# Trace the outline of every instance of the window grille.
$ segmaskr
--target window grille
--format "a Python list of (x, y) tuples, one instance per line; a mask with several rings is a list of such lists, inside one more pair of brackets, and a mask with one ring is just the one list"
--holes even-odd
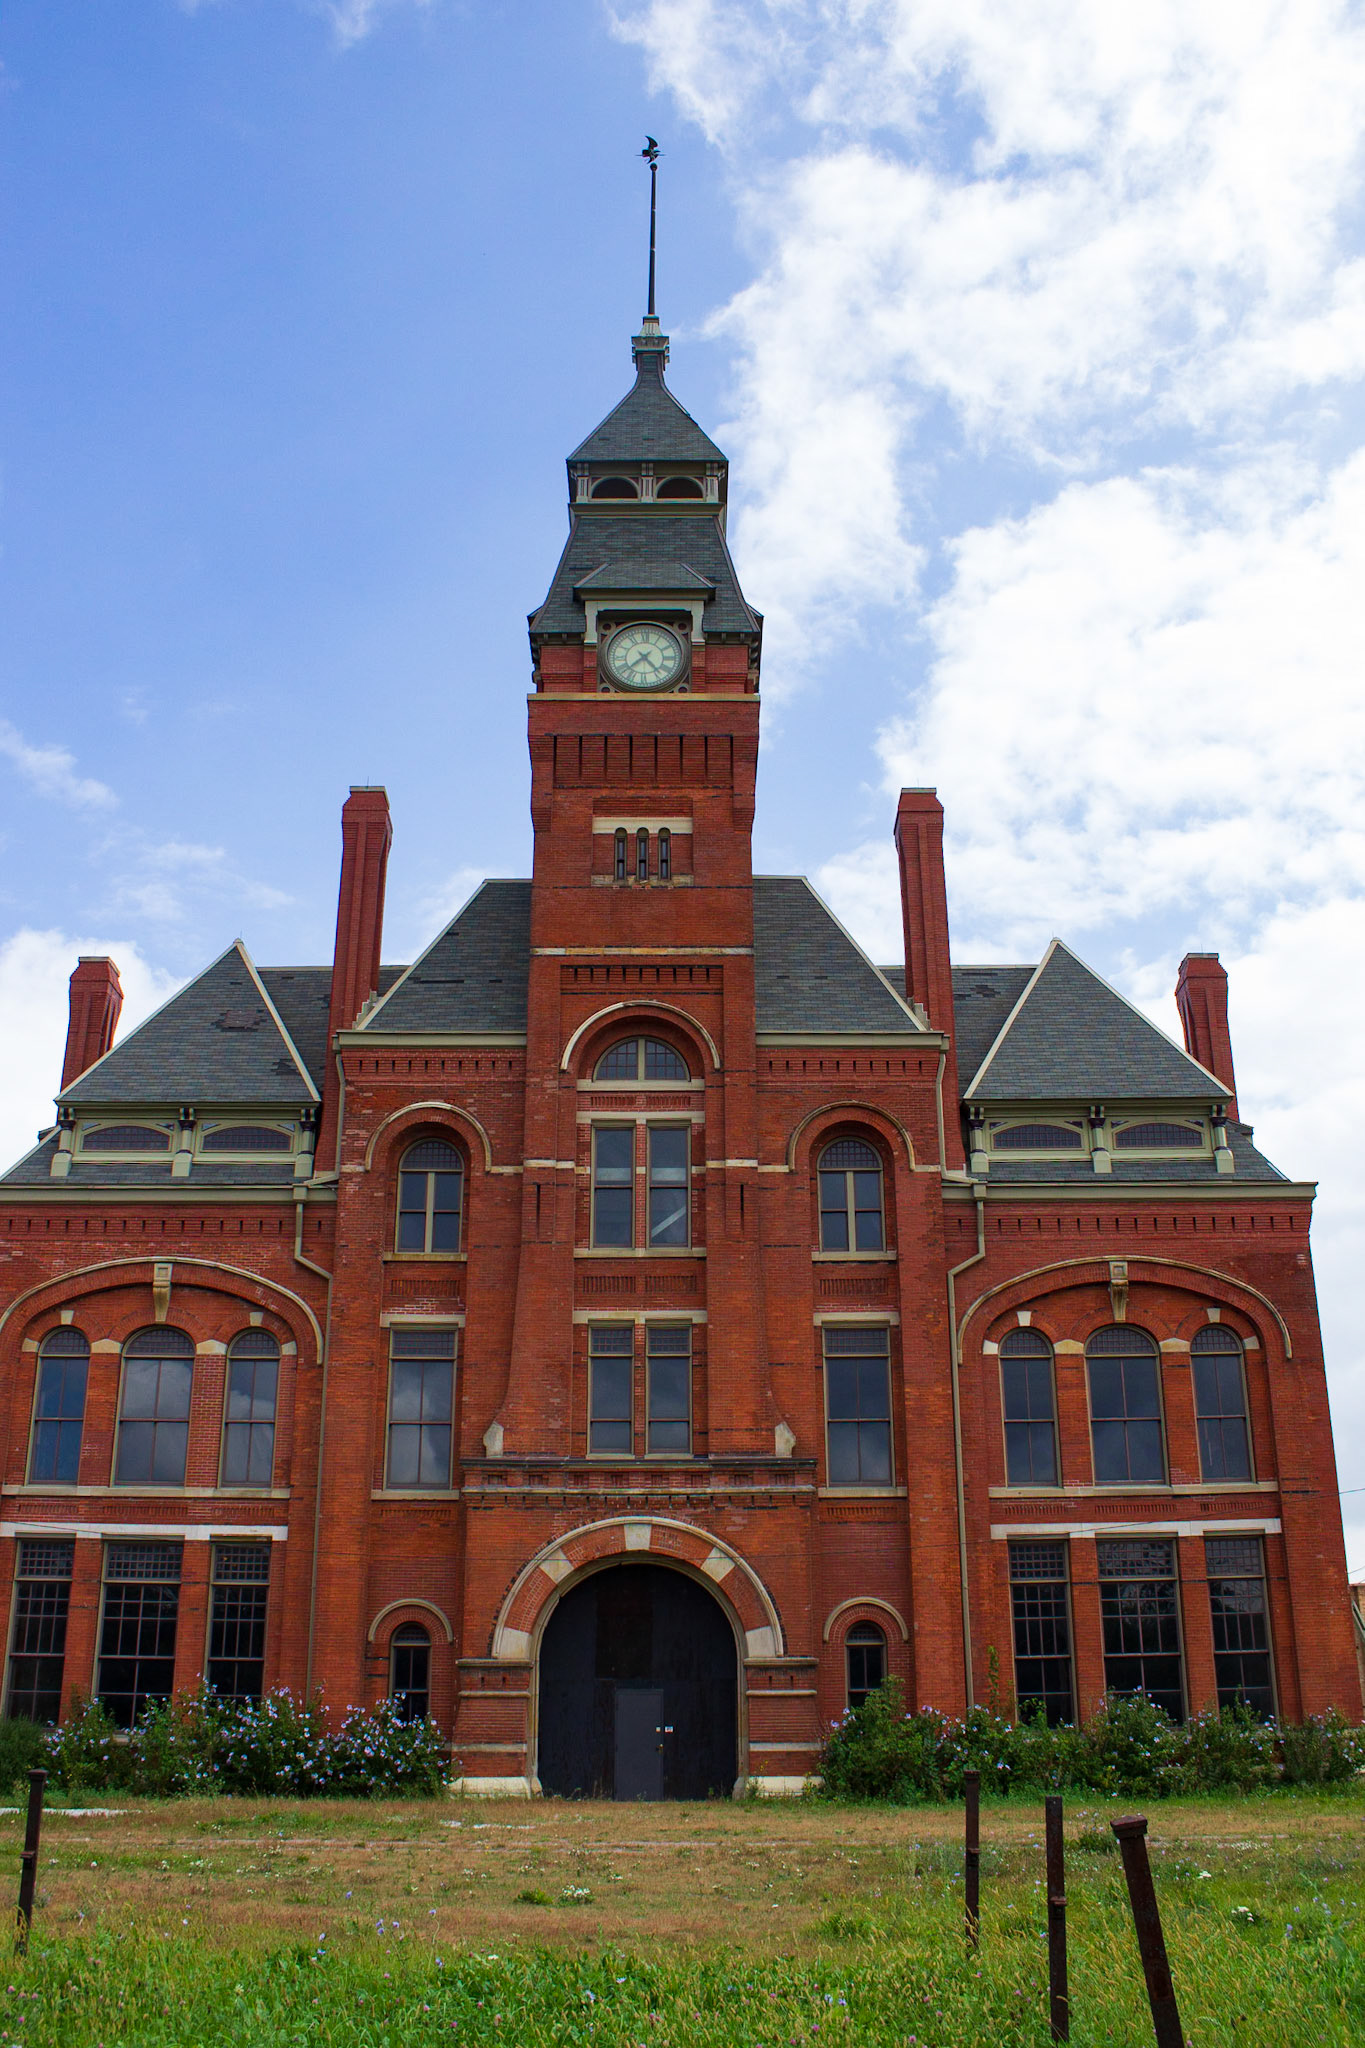
[(1016, 1704), (1019, 1715), (1026, 1718), (1040, 1709), (1050, 1726), (1074, 1721), (1074, 1677), (1070, 1626), (1067, 1546), (1064, 1542), (1013, 1540), (1008, 1545), (1013, 1634)]
[(44, 1723), (56, 1722), (60, 1713), (74, 1548), (74, 1541), (23, 1541), (19, 1543), (5, 1706), (6, 1716)]
[(182, 1546), (169, 1543), (112, 1543), (106, 1548), (104, 1597), (99, 1649), (97, 1693), (118, 1726), (130, 1729), (148, 1702), (168, 1700), (173, 1688)]
[(1150, 1122), (1124, 1126), (1115, 1130), (1114, 1141), (1116, 1149), (1200, 1149), (1204, 1143), (1204, 1133), (1201, 1128), (1166, 1122)]
[(1170, 1540), (1100, 1540), (1097, 1553), (1106, 1690), (1119, 1695), (1145, 1694), (1178, 1722), (1184, 1719), (1183, 1667), (1173, 1544)]
[(1212, 1622), (1215, 1676), (1219, 1707), (1241, 1705), (1266, 1718), (1274, 1717), (1275, 1705), (1262, 1541), (1255, 1538), (1205, 1538), (1205, 1554)]
[(1133, 1325), (1114, 1325), (1096, 1332), (1087, 1342), (1094, 1477), (1096, 1484), (1161, 1484), (1166, 1477), (1159, 1383), (1159, 1354), (1153, 1338)]
[(121, 1126), (103, 1126), (81, 1131), (81, 1152), (103, 1151), (120, 1152), (166, 1152), (170, 1149), (171, 1138), (168, 1130), (144, 1125), (125, 1125)]
[(201, 1153), (244, 1152), (248, 1153), (291, 1152), (294, 1138), (289, 1130), (259, 1125), (238, 1125), (234, 1126), (220, 1126), (202, 1133), (200, 1140)]
[(588, 1451), (628, 1456), (633, 1454), (633, 1378), (634, 1324), (597, 1324), (589, 1326), (589, 1406)]
[(194, 1354), (194, 1344), (184, 1332), (166, 1326), (140, 1331), (125, 1344), (115, 1480), (120, 1485), (184, 1485)]
[(656, 1038), (632, 1038), (619, 1041), (607, 1050), (597, 1062), (594, 1078), (600, 1081), (633, 1081), (685, 1083), (690, 1079), (690, 1071), (685, 1060), (670, 1044)]
[(1036, 1150), (1083, 1150), (1083, 1139), (1080, 1131), (1073, 1127), (1054, 1124), (1018, 1124), (997, 1129), (992, 1132), (991, 1145), (993, 1150), (1025, 1149)]
[(214, 1545), (211, 1619), (206, 1677), (209, 1687), (225, 1698), (252, 1699), (262, 1696), (271, 1547), (269, 1543), (228, 1543)]

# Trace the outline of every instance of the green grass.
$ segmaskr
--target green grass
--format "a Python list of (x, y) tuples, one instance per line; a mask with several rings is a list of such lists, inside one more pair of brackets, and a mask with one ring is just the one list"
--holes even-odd
[[(49, 1823), (31, 1953), (0, 1976), (0, 2047), (57, 2048), (409, 2048), (409, 2044), (514, 2042), (517, 2048), (810, 2048), (837, 2042), (877, 2048), (1031, 2048), (1048, 2040), (1040, 1811), (1014, 1800), (985, 1810), (981, 1949), (963, 1943), (959, 1813), (822, 1807), (710, 1808), (425, 1805), (143, 1804), (119, 1820)], [(1152, 1812), (1153, 1865), (1182, 2016), (1191, 2048), (1346, 2048), (1365, 2041), (1365, 1801), (1355, 1795), (1167, 1803)], [(1152, 2036), (1119, 1860), (1106, 1849), (1110, 1814), (1067, 1809), (1073, 2027), (1076, 2048), (1147, 2048)], [(14, 1869), (12, 1827), (0, 1854)]]

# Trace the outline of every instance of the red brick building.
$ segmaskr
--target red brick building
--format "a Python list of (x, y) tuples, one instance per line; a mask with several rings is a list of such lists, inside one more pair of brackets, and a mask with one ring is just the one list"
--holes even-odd
[(335, 1705), (395, 1693), (448, 1730), (463, 1777), (496, 1786), (660, 1796), (802, 1780), (828, 1723), (887, 1670), (945, 1710), (975, 1699), (1084, 1715), (1111, 1689), (1145, 1688), (1177, 1714), (1240, 1697), (1290, 1718), (1360, 1704), (1309, 1243), (1312, 1195), (1263, 1159), (1237, 1109), (1224, 973), (1210, 954), (1180, 968), (1181, 1051), (1059, 942), (1035, 965), (951, 964), (939, 808), (932, 791), (904, 791), (895, 822), (904, 903), (905, 965), (874, 966), (801, 878), (752, 875), (761, 631), (725, 547), (726, 459), (665, 387), (666, 340), (646, 321), (629, 395), (569, 459), (570, 539), (530, 630), (531, 880), (488, 881), (411, 967), (379, 965), (390, 813), (382, 790), (355, 789), (346, 804), (334, 963), (258, 970), (239, 944), (118, 1045), (114, 963), (79, 962), (56, 1125), (0, 1183), (0, 1318), (8, 1711), (46, 1716), (91, 1689), (124, 1721), (175, 1686), (322, 1688)]

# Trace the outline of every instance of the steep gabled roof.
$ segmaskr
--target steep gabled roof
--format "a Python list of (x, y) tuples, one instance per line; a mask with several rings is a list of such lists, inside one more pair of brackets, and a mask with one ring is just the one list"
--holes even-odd
[(238, 940), (203, 972), (84, 1073), (58, 1099), (65, 1105), (179, 1104), (184, 1103), (303, 1105), (318, 1101), (318, 1092), (244, 946)]
[(637, 462), (643, 460), (670, 462), (724, 462), (726, 458), (667, 387), (659, 354), (643, 352), (638, 358), (636, 380), (630, 391), (570, 455), (569, 463)]
[(1058, 940), (1054, 940), (1018, 998), (963, 1094), (967, 1101), (1183, 1100), (1208, 1102), (1229, 1099), (1229, 1091)]
[(919, 1034), (924, 1027), (802, 876), (755, 876), (754, 881), (754, 956), (757, 1029), (761, 1032), (858, 1032)]
[(530, 882), (516, 878), (484, 881), (430, 947), (402, 974), (361, 1027), (378, 1032), (519, 1032), (525, 1030), (530, 949)]
[[(327, 1026), (329, 1013), (332, 971), (329, 966), (290, 966), (259, 968), (259, 976), (315, 1085), (322, 1090), (328, 1062)], [(385, 964), (379, 969), (379, 994), (385, 994), (405, 971), (404, 965)]]
[[(1035, 972), (1035, 965), (990, 965), (978, 967), (971, 965), (951, 968), (958, 1075), (966, 1082), (977, 1072), (1006, 1021)], [(886, 970), (899, 977), (902, 970)]]

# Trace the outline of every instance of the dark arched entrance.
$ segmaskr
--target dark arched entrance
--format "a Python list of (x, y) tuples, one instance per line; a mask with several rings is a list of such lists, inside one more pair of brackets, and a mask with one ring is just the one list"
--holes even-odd
[(682, 1572), (654, 1565), (625, 1563), (594, 1573), (562, 1598), (546, 1626), (540, 1653), (538, 1773), (542, 1791), (566, 1795), (688, 1800), (733, 1792), (737, 1771), (736, 1717), (737, 1649), (732, 1629), (715, 1597)]

